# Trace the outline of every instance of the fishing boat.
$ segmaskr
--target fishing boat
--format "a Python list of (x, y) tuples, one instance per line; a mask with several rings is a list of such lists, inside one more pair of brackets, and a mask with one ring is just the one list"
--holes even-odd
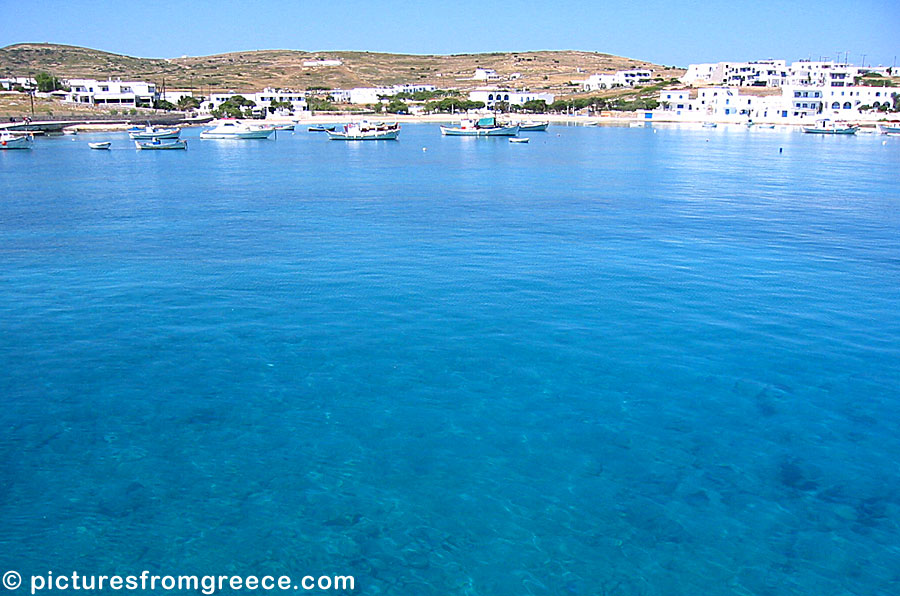
[(519, 123), (519, 132), (529, 132), (546, 131), (549, 125), (549, 121), (524, 121)]
[(528, 143), (530, 139), (527, 137), (514, 137), (509, 139), (510, 144), (511, 143)]
[(893, 122), (891, 123), (887, 123), (879, 124), (879, 129), (882, 134), (892, 134), (890, 135), (900, 134), (900, 123)]
[(317, 125), (308, 127), (308, 132), (327, 132), (336, 130), (336, 126), (330, 126)]
[(459, 127), (453, 127), (441, 126), (440, 128), (443, 135), (450, 136), (500, 136), (513, 137), (517, 135), (519, 131), (519, 124), (508, 125), (498, 123), (495, 117), (484, 117), (479, 119), (462, 119)]
[(702, 127), (707, 128), (716, 128), (718, 123), (706, 121), (708, 122), (703, 122)]
[(102, 142), (91, 142), (87, 144), (91, 149), (100, 150), (107, 150), (111, 147), (111, 142), (107, 141)]
[(15, 149), (31, 149), (33, 144), (33, 135), (29, 134), (17, 134), (9, 132), (0, 132), (0, 150)]
[(180, 134), (180, 129), (176, 128), (159, 128), (148, 124), (146, 127), (136, 127), (128, 130), (129, 135), (132, 140), (174, 139), (178, 138)]
[(237, 120), (222, 120), (217, 122), (214, 128), (203, 131), (200, 135), (200, 139), (265, 139), (272, 135), (275, 131), (274, 127), (268, 126), (251, 125)]
[(858, 127), (850, 125), (846, 123), (836, 122), (829, 119), (816, 120), (815, 126), (803, 127), (803, 132), (810, 134), (840, 134), (851, 135), (857, 133)]
[(370, 123), (366, 121), (356, 123), (351, 123), (343, 126), (340, 131), (325, 131), (331, 140), (396, 140), (399, 134), (400, 128), (399, 124), (395, 123), (388, 124), (380, 123)]
[(279, 131), (294, 131), (295, 127), (296, 126), (292, 123), (288, 124), (278, 124), (273, 126), (274, 130)]
[(135, 141), (135, 145), (138, 150), (183, 150), (187, 148), (187, 140), (182, 140), (178, 139), (170, 140), (155, 139), (150, 141)]

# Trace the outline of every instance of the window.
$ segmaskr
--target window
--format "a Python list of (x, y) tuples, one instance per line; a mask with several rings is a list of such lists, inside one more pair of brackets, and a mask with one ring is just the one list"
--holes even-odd
[(850, 102), (846, 102), (843, 104), (843, 108), (846, 109), (851, 109), (852, 107), (851, 103)]

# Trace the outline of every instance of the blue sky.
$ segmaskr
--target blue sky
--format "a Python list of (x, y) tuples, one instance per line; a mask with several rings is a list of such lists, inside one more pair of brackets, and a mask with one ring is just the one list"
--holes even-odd
[(0, 0), (0, 47), (24, 41), (64, 43), (142, 57), (171, 57), (263, 49), (292, 49), (312, 51), (345, 50), (430, 54), (569, 49), (605, 52), (667, 65), (766, 58), (803, 59), (836, 58), (848, 51), (850, 63), (882, 64), (891, 65), (900, 59), (900, 0), (828, 0), (806, 1), (672, 0), (559, 2), (543, 1), (476, 2), (471, 0), (451, 2), (392, 0), (385, 1), (225, 0), (143, 0), (136, 2), (81, 0)]

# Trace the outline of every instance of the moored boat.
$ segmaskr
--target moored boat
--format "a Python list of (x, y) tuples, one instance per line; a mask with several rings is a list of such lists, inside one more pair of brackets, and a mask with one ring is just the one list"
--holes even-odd
[(155, 139), (150, 141), (135, 141), (135, 145), (138, 150), (182, 150), (187, 148), (187, 140), (176, 139), (170, 140)]
[(400, 128), (399, 124), (395, 123), (388, 124), (380, 123), (371, 123), (364, 121), (357, 123), (352, 123), (344, 125), (340, 131), (325, 131), (331, 140), (396, 140), (399, 134)]
[(91, 142), (87, 144), (91, 149), (100, 150), (106, 150), (110, 148), (112, 142), (106, 141), (102, 142)]
[(440, 128), (443, 135), (450, 136), (504, 136), (508, 137), (517, 135), (519, 131), (519, 124), (508, 125), (498, 123), (495, 117), (485, 117), (478, 119), (462, 119), (458, 127), (441, 126)]
[(17, 134), (9, 132), (0, 132), (0, 150), (15, 149), (28, 149), (32, 148), (33, 142), (33, 135), (29, 134)]
[(214, 128), (203, 131), (200, 135), (200, 139), (265, 139), (272, 135), (275, 131), (274, 127), (268, 126), (253, 125), (237, 120), (221, 120), (216, 123)]
[(879, 129), (882, 134), (889, 134), (893, 135), (896, 134), (900, 134), (900, 123), (893, 122), (891, 123), (882, 123), (878, 125)]
[(161, 128), (150, 125), (143, 127), (136, 127), (128, 130), (129, 135), (132, 140), (174, 139), (178, 138), (180, 134), (180, 129), (176, 128)]
[(529, 132), (546, 131), (549, 125), (549, 121), (524, 121), (519, 123), (519, 132)]
[(846, 123), (836, 122), (829, 119), (816, 120), (815, 126), (807, 126), (803, 127), (803, 132), (810, 134), (840, 134), (851, 135), (857, 132), (859, 126), (853, 126)]
[(527, 137), (511, 137), (513, 138), (509, 138), (509, 142), (512, 143), (528, 143), (530, 139)]
[(702, 127), (707, 128), (715, 128), (717, 127), (717, 123), (708, 121), (707, 122), (703, 122)]
[(331, 126), (316, 125), (308, 127), (308, 132), (327, 132), (336, 130), (336, 126)]

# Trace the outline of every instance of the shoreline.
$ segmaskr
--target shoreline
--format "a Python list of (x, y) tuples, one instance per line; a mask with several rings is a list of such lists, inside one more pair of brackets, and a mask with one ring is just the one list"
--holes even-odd
[[(707, 122), (714, 122), (718, 125), (727, 126), (747, 126), (747, 119), (709, 120), (678, 118), (646, 118), (642, 114), (624, 113), (620, 115), (581, 115), (547, 114), (519, 115), (505, 114), (497, 117), (507, 119), (513, 122), (534, 121), (547, 121), (551, 124), (569, 126), (622, 126), (641, 127), (649, 125), (682, 125), (699, 126)], [(372, 113), (360, 114), (344, 114), (328, 113), (296, 116), (274, 116), (261, 120), (245, 119), (250, 122), (262, 124), (294, 124), (298, 127), (312, 125), (353, 123), (362, 121), (395, 122), (403, 124), (456, 124), (463, 117), (480, 117), (474, 114), (437, 114), (415, 115), (377, 114)], [(74, 125), (65, 129), (77, 132), (117, 132), (126, 130), (135, 125), (127, 123), (106, 123), (95, 122)], [(814, 122), (780, 122), (768, 120), (755, 122), (752, 124), (796, 128), (810, 126)], [(864, 130), (876, 128), (880, 120), (869, 119), (848, 121)], [(201, 127), (210, 126), (210, 122), (198, 123), (187, 122), (173, 126), (184, 127)]]

